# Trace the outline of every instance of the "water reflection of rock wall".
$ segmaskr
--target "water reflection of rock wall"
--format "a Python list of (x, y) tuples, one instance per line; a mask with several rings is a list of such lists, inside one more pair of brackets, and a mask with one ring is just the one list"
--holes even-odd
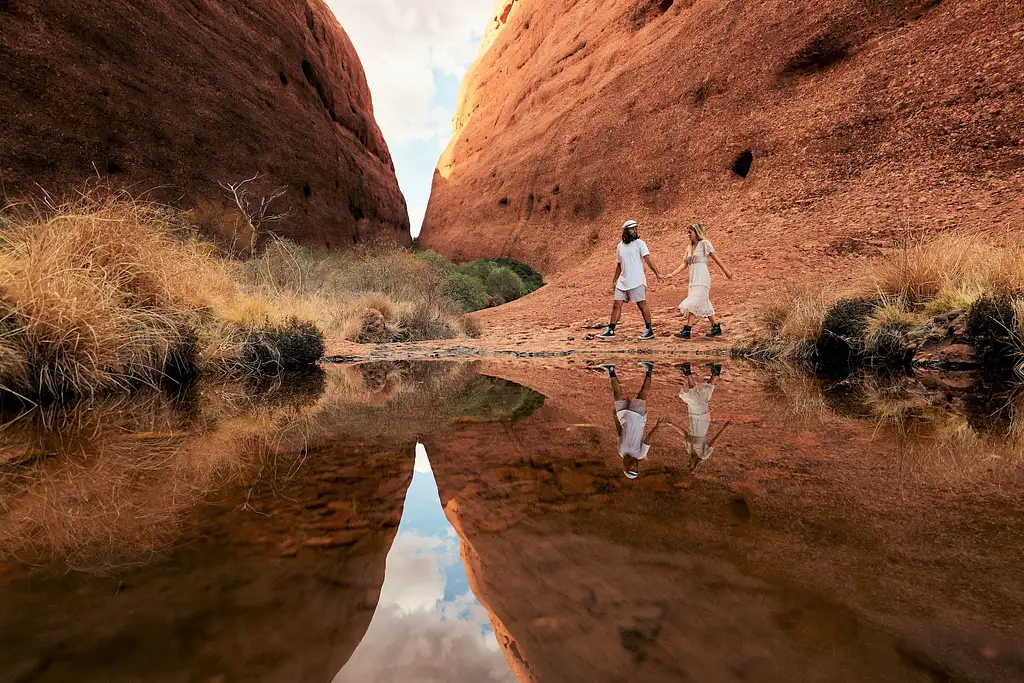
[[(406, 491), (411, 483), (417, 436), (449, 420), (498, 417), (524, 408), (535, 395), (521, 387), (477, 377), (468, 367), (439, 364), (330, 368), (325, 382), (303, 383), (298, 396), (242, 391), (240, 387), (205, 387), (183, 405), (163, 396), (133, 396), (112, 404), (102, 400), (25, 416), (0, 441), (0, 501), (4, 533), (16, 521), (29, 532), (10, 539), (0, 533), (0, 682), (145, 682), (330, 681), (348, 660), (366, 632), (379, 600), (387, 556), (400, 524)], [(68, 571), (71, 559), (92, 573)], [(162, 494), (185, 489), (189, 497)], [(118, 507), (137, 519), (122, 520)], [(206, 465), (224, 463), (224, 472)]]
[(118, 681), (184, 682), (203, 681), (329, 682), (355, 649), (370, 623), (384, 577), (385, 559), (400, 521), (404, 494), (412, 476), (413, 446), (381, 452), (375, 448), (336, 444), (321, 447), (292, 479), (278, 481), (274, 490), (252, 495), (248, 488), (222, 494), (215, 506), (198, 511), (193, 521), (203, 536), (183, 539), (183, 546), (153, 564), (106, 577), (84, 574), (56, 577), (32, 574), (8, 564), (0, 576), (0, 597), (6, 617), (0, 620), (0, 679), (13, 682)]
[[(519, 423), (467, 423), (426, 441), (444, 505), (464, 541), (463, 552), (475, 594), (491, 613), (508, 662), (524, 682), (728, 680), (790, 681), (795, 671), (808, 681), (1014, 680), (1024, 677), (1020, 634), (1024, 629), (1017, 553), (1024, 538), (1020, 496), (987, 482), (951, 489), (928, 484), (910, 486), (899, 476), (899, 455), (889, 443), (872, 441), (872, 424), (833, 420), (826, 429), (805, 418), (788, 419), (781, 406), (766, 402), (756, 375), (736, 376), (716, 393), (715, 419), (735, 421), (712, 461), (690, 476), (678, 437), (653, 443), (646, 471), (634, 482), (621, 475), (606, 379), (570, 369), (514, 365), (487, 370), (545, 393), (546, 405)], [(680, 411), (677, 383), (661, 374), (649, 400), (651, 414)]]

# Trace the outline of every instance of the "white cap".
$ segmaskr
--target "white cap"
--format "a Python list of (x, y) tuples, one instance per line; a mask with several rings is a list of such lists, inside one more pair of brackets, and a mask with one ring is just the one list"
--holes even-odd
[(623, 230), (631, 228), (638, 228), (638, 223), (634, 220), (630, 219), (625, 222), (623, 226)]

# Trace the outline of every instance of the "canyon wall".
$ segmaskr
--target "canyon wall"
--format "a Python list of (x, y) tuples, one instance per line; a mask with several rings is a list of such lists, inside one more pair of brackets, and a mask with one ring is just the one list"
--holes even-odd
[(730, 2), (700, 0), (500, 0), (479, 56), (463, 82), (451, 143), (439, 161), (422, 235), (423, 245), (459, 259), (511, 255), (554, 275), (576, 270), (592, 275), (597, 257), (606, 261), (626, 218), (636, 218), (652, 248), (682, 248), (683, 226), (702, 219), (733, 261), (791, 262), (795, 254), (809, 258), (820, 272), (852, 255), (876, 253), (908, 230), (977, 229), (997, 235), (1024, 216), (1020, 196), (1024, 181), (1024, 5), (996, 0), (857, 0)]
[(200, 201), (223, 205), (227, 199), (221, 185), (263, 174), (251, 187), (257, 199), (282, 186), (287, 192), (272, 208), (289, 216), (273, 230), (308, 245), (339, 250), (378, 236), (410, 242), (408, 214), (389, 151), (374, 119), (370, 94), (359, 59), (348, 37), (322, 0), (195, 0), (187, 3), (168, 0), (1, 0), (0, 5), (0, 177), (7, 200), (17, 202), (46, 191), (60, 196), (97, 177), (139, 195), (190, 208)]

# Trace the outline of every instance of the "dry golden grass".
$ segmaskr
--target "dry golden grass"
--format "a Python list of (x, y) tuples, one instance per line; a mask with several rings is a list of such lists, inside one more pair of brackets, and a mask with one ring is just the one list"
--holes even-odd
[(893, 347), (910, 334), (927, 331), (931, 318), (948, 312), (965, 310), (984, 297), (1021, 294), (1024, 290), (1024, 248), (1017, 246), (995, 246), (977, 234), (957, 232), (908, 239), (893, 252), (876, 261), (859, 279), (860, 283), (847, 293), (829, 292), (828, 288), (817, 286), (789, 287), (762, 310), (761, 323), (767, 337), (755, 347), (765, 356), (798, 358), (805, 355), (818, 337), (825, 314), (841, 296), (865, 297), (879, 300), (879, 308), (869, 319), (864, 341), (868, 356), (888, 346)]
[[(87, 395), (161, 383), (170, 369), (185, 365), (199, 372), (237, 375), (264, 372), (249, 356), (262, 331), (287, 327), (293, 319), (314, 324), (329, 339), (376, 342), (462, 337), (474, 331), (455, 303), (443, 293), (443, 278), (435, 266), (393, 246), (364, 256), (316, 254), (282, 240), (270, 240), (261, 258), (245, 262), (223, 257), (223, 251), (196, 235), (186, 216), (166, 207), (134, 200), (123, 194), (93, 192), (65, 205), (5, 212), (0, 232), (0, 387), (27, 398), (72, 394)], [(200, 217), (217, 212), (205, 204)]]
[(825, 287), (818, 284), (801, 283), (797, 284), (787, 284), (782, 294), (775, 297), (759, 311), (758, 321), (767, 333), (767, 338), (756, 345), (756, 355), (766, 358), (783, 358), (800, 360), (808, 358), (813, 354), (814, 345), (821, 333), (822, 322), (831, 302)]
[(872, 289), (890, 297), (902, 298), (915, 307), (942, 300), (965, 307), (981, 296), (1017, 292), (1024, 286), (1024, 251), (1019, 247), (997, 247), (975, 233), (953, 232), (928, 237), (911, 238), (893, 254), (878, 262), (869, 276)]
[(158, 384), (171, 357), (186, 343), (193, 320), (203, 311), (228, 307), (240, 293), (227, 268), (210, 255), (201, 243), (176, 238), (167, 216), (151, 205), (111, 197), (104, 199), (89, 198), (45, 212), (17, 217), (4, 229), (0, 252), (0, 284), (3, 312), (8, 324), (2, 338), (4, 366), (3, 384), (20, 393), (40, 394), (87, 393), (125, 388), (138, 383)]
[(468, 321), (460, 307), (445, 291), (447, 278), (435, 265), (389, 243), (382, 243), (358, 256), (349, 254), (317, 254), (284, 240), (274, 239), (269, 244), (263, 256), (249, 263), (247, 271), (252, 286), (276, 299), (291, 298), (309, 302), (314, 316), (328, 337), (363, 343), (380, 343), (464, 337), (478, 334), (476, 327)]

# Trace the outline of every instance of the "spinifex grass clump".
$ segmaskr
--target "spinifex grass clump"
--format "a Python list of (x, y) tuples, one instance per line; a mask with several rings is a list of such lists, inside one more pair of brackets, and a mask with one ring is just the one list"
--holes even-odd
[(324, 355), (325, 348), (323, 336), (313, 323), (292, 318), (283, 324), (263, 327), (251, 327), (247, 330), (242, 359), (244, 366), (251, 369), (256, 375), (275, 374), (285, 371), (296, 370), (313, 365)]
[(997, 296), (985, 296), (973, 302), (967, 311), (965, 325), (965, 336), (978, 349), (982, 365), (992, 371), (1015, 369), (1019, 375), (1024, 375), (1024, 297), (1008, 294), (1002, 294)]
[(762, 315), (767, 337), (753, 345), (756, 356), (783, 358), (807, 358), (808, 341), (816, 328), (820, 330), (811, 357), (819, 363), (844, 363), (848, 360), (897, 365), (912, 357), (915, 341), (931, 337), (941, 339), (948, 329), (947, 321), (966, 315), (970, 318), (963, 338), (978, 348), (986, 365), (1012, 367), (1024, 359), (1024, 332), (1020, 329), (1024, 307), (1024, 249), (1018, 246), (997, 247), (980, 236), (967, 233), (946, 233), (935, 236), (905, 241), (896, 251), (877, 261), (847, 292), (826, 299), (823, 288), (790, 289), (786, 296), (775, 299)]
[[(0, 231), (0, 386), (5, 394), (32, 400), (124, 390), (206, 371), (244, 375), (267, 367), (249, 363), (244, 355), (253, 327), (272, 329), (294, 309), (261, 301), (257, 294), (243, 289), (239, 264), (216, 257), (209, 245), (182, 228), (174, 211), (121, 196), (98, 197), (94, 194), (67, 205), (36, 211), (9, 212)], [(282, 358), (289, 349), (281, 345)]]

